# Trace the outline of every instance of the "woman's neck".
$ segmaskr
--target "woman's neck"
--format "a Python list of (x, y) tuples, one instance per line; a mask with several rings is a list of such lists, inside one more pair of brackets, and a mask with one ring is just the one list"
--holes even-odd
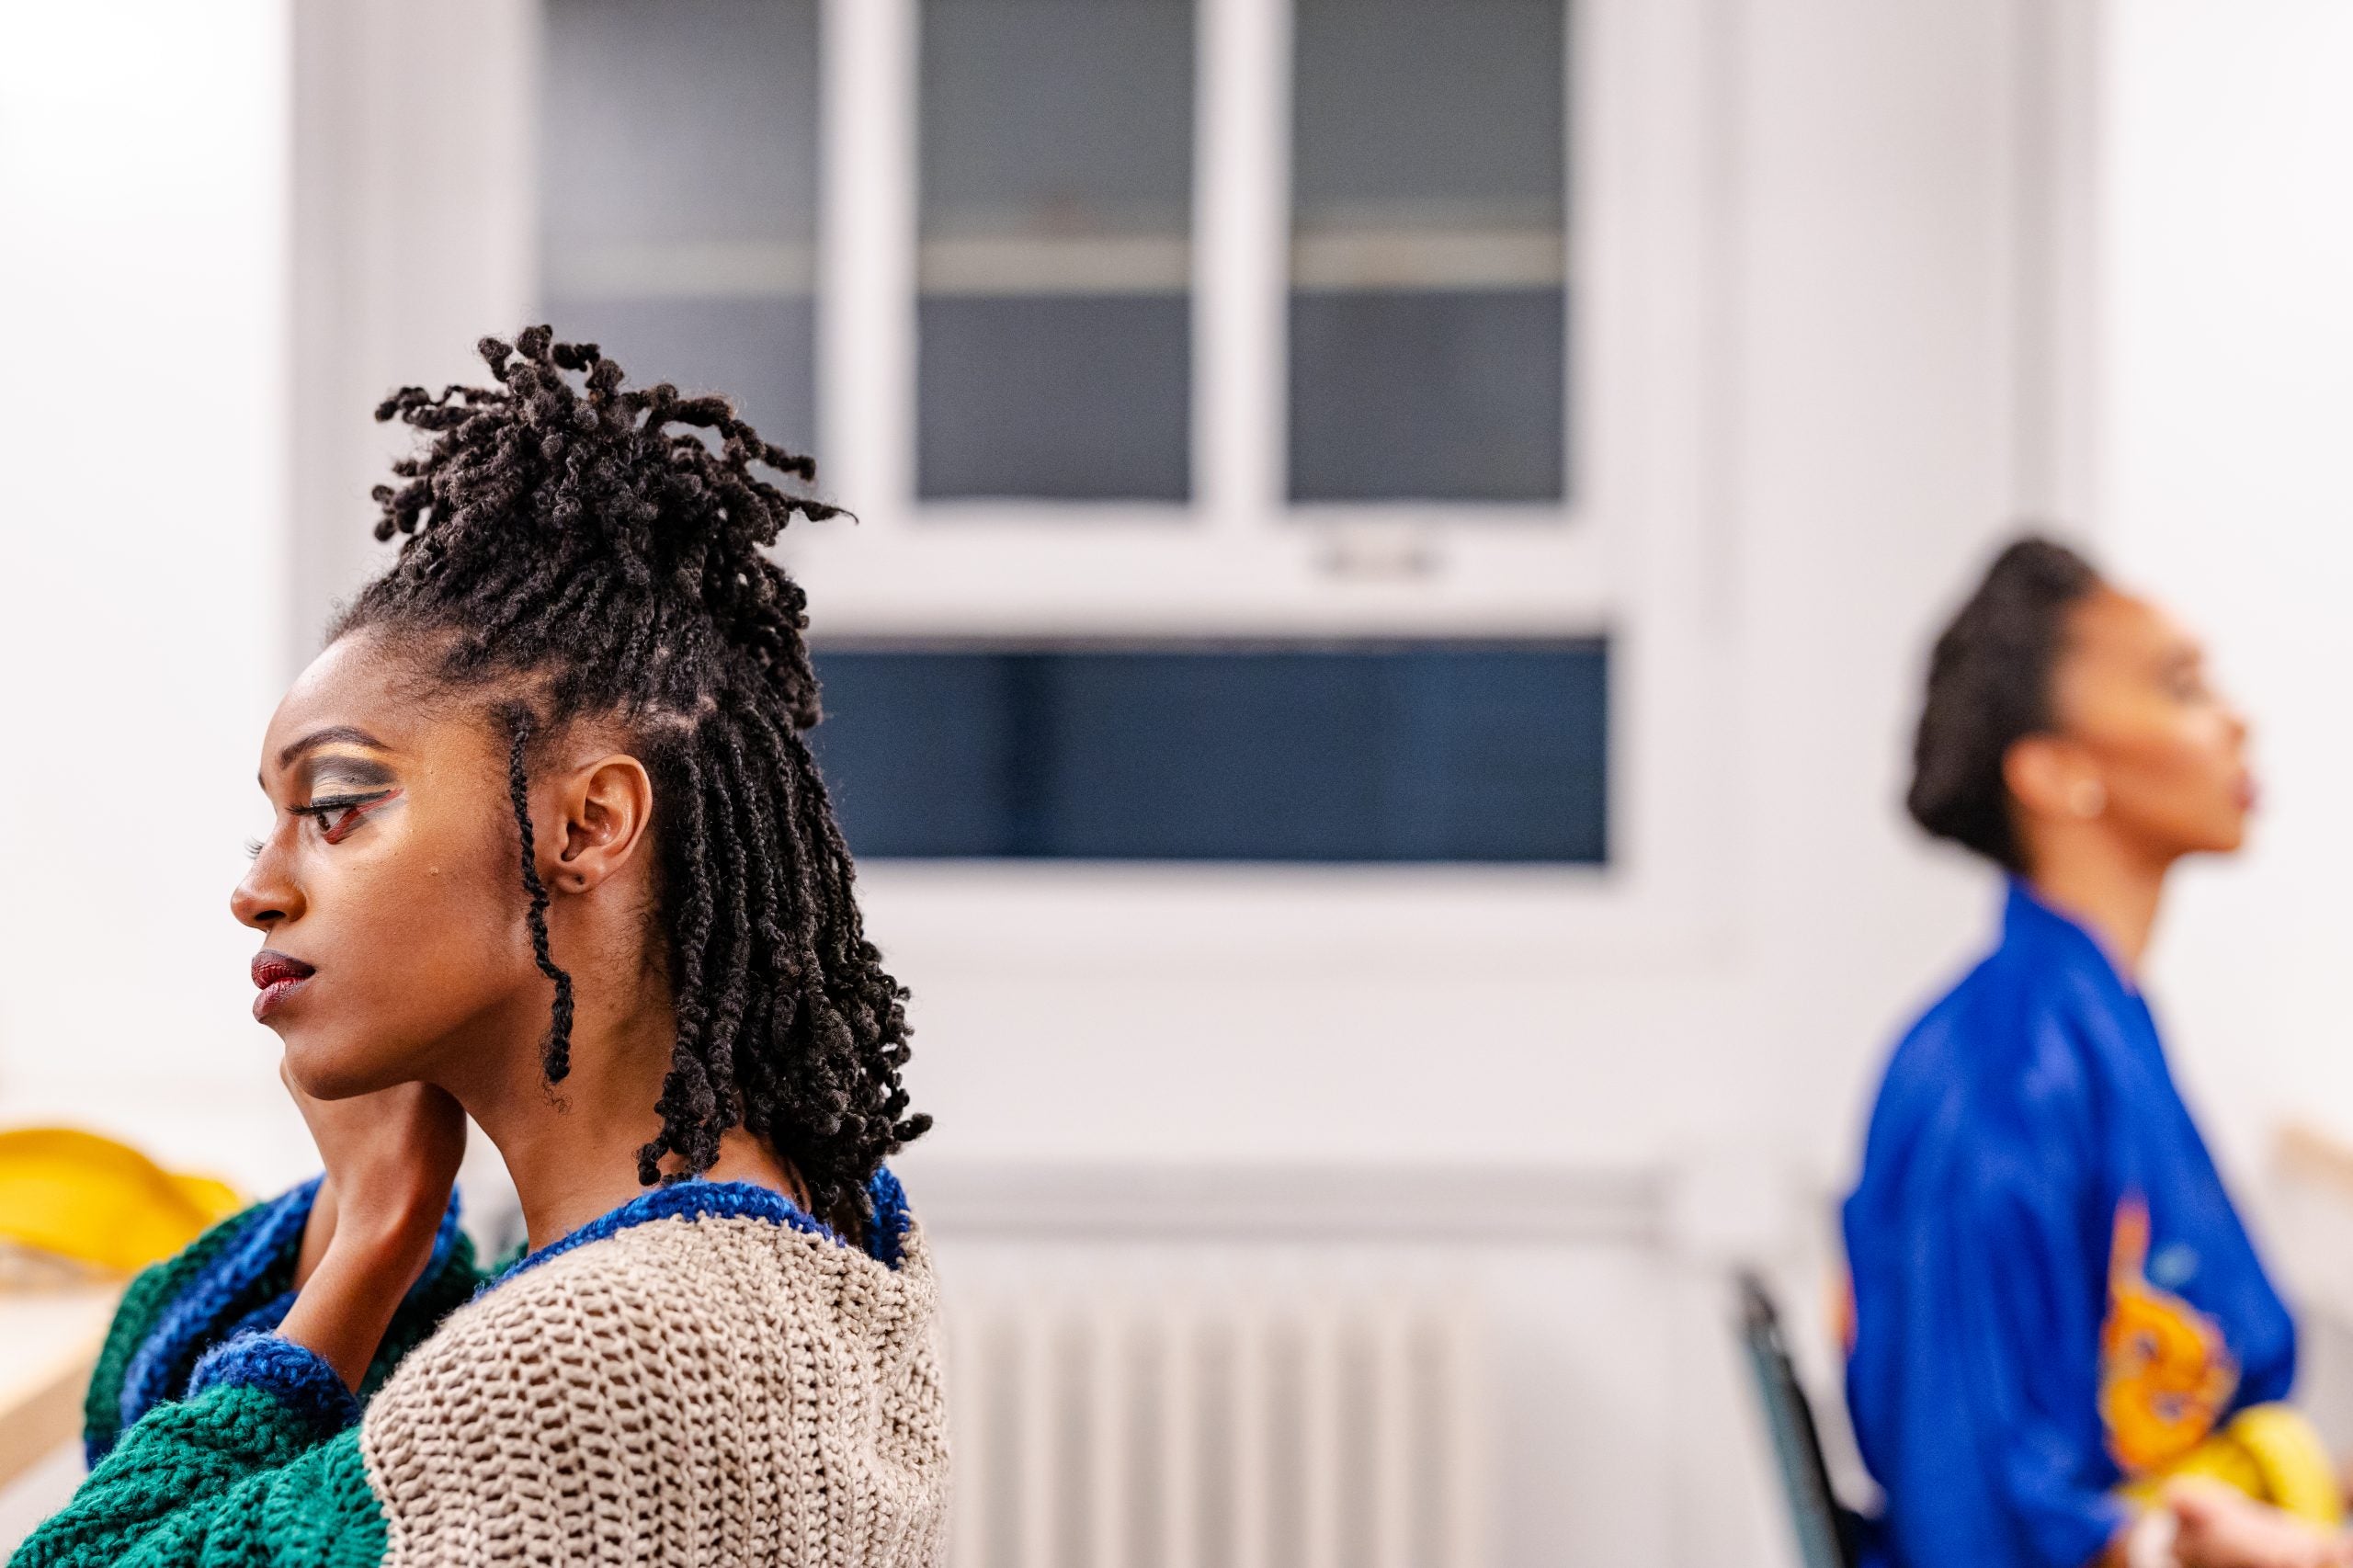
[[(638, 1179), (638, 1152), (660, 1132), (663, 1119), (654, 1108), (671, 1063), (676, 1021), (666, 1001), (650, 1000), (605, 1017), (585, 1004), (574, 1018), (568, 1074), (560, 1085), (547, 1085), (537, 1051), (506, 1052), (502, 1071), (447, 1086), (499, 1150), (515, 1185), (531, 1250), (543, 1247), (648, 1190)], [(808, 1197), (785, 1165), (740, 1126), (722, 1137), (719, 1160), (705, 1174), (710, 1179), (749, 1181), (786, 1194), (806, 1206)]]
[(2075, 837), (2059, 852), (2038, 855), (2029, 883), (2040, 899), (2089, 929), (2128, 979), (2135, 978), (2143, 963), (2160, 906), (2169, 861), (2150, 858), (2108, 835), (2088, 833)]

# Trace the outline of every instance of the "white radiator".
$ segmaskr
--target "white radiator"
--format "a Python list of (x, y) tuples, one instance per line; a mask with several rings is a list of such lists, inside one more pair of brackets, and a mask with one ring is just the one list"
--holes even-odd
[(1483, 1386), (1477, 1313), (1467, 1301), (1392, 1292), (1326, 1298), (1090, 1292), (950, 1298), (949, 1358), (955, 1483), (951, 1568), (1483, 1568), (1487, 1478), (1482, 1429), (1493, 1402)]

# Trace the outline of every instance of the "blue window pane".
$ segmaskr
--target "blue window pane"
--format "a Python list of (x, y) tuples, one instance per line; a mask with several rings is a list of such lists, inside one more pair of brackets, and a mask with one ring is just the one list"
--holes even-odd
[(1474, 645), (1374, 643), (1312, 648), (835, 650), (818, 655), (827, 716), (814, 744), (853, 850), (867, 857), (1270, 861), (1464, 861), (1601, 863), (1607, 852), (1607, 647), (1597, 641)]

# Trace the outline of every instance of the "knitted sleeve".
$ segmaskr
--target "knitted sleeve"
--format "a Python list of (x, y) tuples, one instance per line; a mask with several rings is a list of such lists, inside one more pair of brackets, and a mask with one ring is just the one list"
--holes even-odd
[(382, 1561), (386, 1538), (384, 1514), (369, 1486), (357, 1437), (358, 1403), (324, 1359), (275, 1335), (246, 1333), (209, 1351), (195, 1369), (187, 1398), (152, 1409), (122, 1435), (63, 1509), (28, 1538), (11, 1561), (11, 1568), (93, 1568), (134, 1562), (158, 1568), (240, 1565), (244, 1568), (371, 1568)]
[[(292, 1303), (292, 1274), (319, 1181), (314, 1178), (275, 1199), (248, 1208), (207, 1231), (178, 1255), (142, 1272), (131, 1283), (115, 1317), (85, 1399), (85, 1452), (94, 1466), (144, 1414), (184, 1394), (199, 1358), (237, 1334), (274, 1328)], [(471, 1243), (458, 1228), (458, 1202), (453, 1195), (429, 1262), (398, 1310), (361, 1391), (366, 1398), (448, 1312), (469, 1297), (482, 1279)]]

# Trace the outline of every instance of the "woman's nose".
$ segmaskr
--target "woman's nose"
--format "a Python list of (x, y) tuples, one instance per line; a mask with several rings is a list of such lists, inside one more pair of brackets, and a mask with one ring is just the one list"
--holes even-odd
[(296, 918), (301, 910), (299, 888), (280, 872), (280, 858), (274, 845), (265, 845), (248, 871), (232, 892), (232, 911), (238, 922), (257, 930), (268, 932), (278, 924)]

